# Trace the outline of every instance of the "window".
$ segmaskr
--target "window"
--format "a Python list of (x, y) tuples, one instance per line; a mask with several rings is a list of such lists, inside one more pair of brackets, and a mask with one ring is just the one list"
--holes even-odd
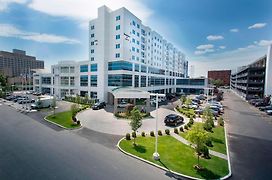
[(137, 34), (138, 38), (140, 35), (138, 31)]
[(116, 58), (120, 58), (120, 53), (116, 53), (115, 56)]
[(132, 47), (132, 51), (135, 52), (135, 47)]
[(132, 23), (135, 27), (136, 24), (135, 21), (132, 21)]
[(91, 38), (95, 37), (94, 36), (94, 34), (91, 34)]
[(94, 49), (91, 49), (91, 54), (95, 53), (94, 52)]
[(132, 60), (135, 60), (135, 56), (133, 54), (132, 56)]
[(139, 53), (139, 49), (137, 49), (137, 53)]
[(91, 45), (91, 46), (95, 44), (94, 43), (92, 40)]
[(117, 25), (116, 28), (116, 30), (120, 30), (120, 25)]
[(94, 57), (91, 57), (91, 61), (94, 61)]
[(61, 80), (61, 85), (64, 86), (68, 86), (69, 84), (69, 77), (65, 76), (66, 77), (61, 77), (60, 82)]
[(135, 39), (133, 38), (132, 37), (132, 42), (135, 43)]
[(140, 26), (141, 25), (137, 24), (137, 28), (140, 28)]
[(88, 65), (80, 65), (80, 72), (88, 72)]
[(94, 29), (94, 25), (92, 25), (91, 28), (92, 31)]
[(146, 87), (146, 76), (141, 76), (141, 87)]
[(116, 49), (119, 49), (120, 48), (120, 44), (116, 44)]
[(80, 78), (80, 86), (88, 86), (88, 75), (81, 75)]
[(42, 77), (41, 81), (42, 79), (42, 84), (45, 84), (50, 85), (51, 83), (51, 77)]
[(128, 62), (124, 61), (115, 61), (113, 62), (109, 62), (108, 65), (108, 70), (125, 70), (132, 71), (132, 64)]
[(139, 72), (139, 64), (135, 64), (135, 71), (138, 72)]
[(139, 45), (139, 41), (137, 41), (137, 45)]
[(97, 71), (97, 64), (91, 64), (91, 72), (93, 72)]
[(135, 75), (134, 78), (134, 87), (139, 87), (139, 75)]
[(92, 99), (96, 99), (97, 97), (97, 92), (90, 91), (92, 92), (90, 92), (90, 96)]
[(120, 20), (120, 16), (116, 16), (116, 21), (119, 21)]
[(70, 77), (70, 86), (74, 86), (75, 84), (75, 77)]
[(97, 75), (91, 75), (90, 78), (90, 86), (96, 87), (97, 85)]
[(75, 71), (75, 67), (70, 67), (70, 73), (74, 73)]
[(135, 34), (136, 33), (135, 30), (132, 30), (132, 33)]
[(108, 76), (108, 86), (117, 86), (121, 87), (128, 86), (132, 86), (132, 75), (122, 74), (111, 74), (109, 75)]
[(118, 35), (120, 34), (116, 35), (116, 39), (120, 39), (120, 35)]
[(69, 73), (69, 67), (61, 67), (61, 73)]
[(141, 72), (142, 72), (146, 73), (147, 71), (147, 70), (146, 66), (142, 65), (141, 68)]

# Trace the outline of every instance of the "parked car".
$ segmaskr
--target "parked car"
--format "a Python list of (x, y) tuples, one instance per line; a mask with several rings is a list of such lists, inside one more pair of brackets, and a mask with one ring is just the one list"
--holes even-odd
[(202, 94), (199, 95), (194, 98), (201, 100), (205, 100), (206, 98), (206, 96)]
[(196, 99), (192, 99), (192, 102), (196, 102), (196, 103), (200, 104), (201, 101), (200, 100), (195, 98)]
[(126, 106), (130, 105), (130, 104), (124, 101), (121, 101), (118, 105), (117, 107), (121, 108), (125, 108)]
[(96, 103), (92, 106), (93, 111), (94, 110), (98, 110), (103, 108), (106, 107), (106, 103), (104, 102), (98, 102)]
[(192, 104), (191, 103), (188, 107), (191, 109), (197, 109), (198, 107), (198, 105)]
[(259, 107), (260, 112), (261, 111), (272, 110), (272, 105), (268, 105), (270, 106)]
[(11, 101), (16, 97), (14, 96), (7, 96), (5, 99), (9, 101)]
[(208, 107), (210, 107), (210, 109), (220, 112), (218, 113), (223, 113), (223, 108), (219, 108), (218, 106), (212, 105)]
[(171, 100), (171, 99), (175, 98), (175, 94), (168, 93), (167, 95), (166, 93), (166, 98), (167, 100)]
[(256, 102), (254, 105), (256, 107), (266, 106), (269, 105), (268, 103), (263, 100), (263, 101)]
[(266, 112), (268, 115), (272, 115), (272, 110), (266, 110)]
[(184, 118), (176, 114), (170, 114), (166, 116), (164, 120), (165, 125), (166, 125), (173, 126), (171, 125), (177, 126), (179, 124), (183, 123), (184, 119)]
[(195, 110), (195, 113), (198, 114), (202, 115), (204, 110), (200, 108), (199, 108)]
[(259, 102), (263, 101), (263, 99), (253, 99), (249, 100), (249, 103), (253, 105), (254, 105)]

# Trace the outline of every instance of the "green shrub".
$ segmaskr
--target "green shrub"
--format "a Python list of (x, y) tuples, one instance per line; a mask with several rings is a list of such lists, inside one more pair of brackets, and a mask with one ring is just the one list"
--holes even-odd
[(194, 123), (193, 117), (191, 116), (189, 120), (189, 124), (193, 125)]
[(184, 129), (188, 130), (188, 126), (186, 125), (185, 124)]
[(160, 130), (158, 130), (158, 135), (161, 136), (162, 136), (162, 131)]
[(187, 125), (189, 128), (191, 127), (191, 123), (188, 122)]
[(208, 150), (207, 146), (203, 145), (205, 146), (202, 146), (200, 150), (202, 155), (205, 159), (209, 159), (210, 158), (209, 153), (209, 148)]
[(132, 137), (135, 138), (136, 138), (136, 132), (132, 132)]
[(141, 134), (142, 137), (145, 137), (145, 133), (144, 130)]
[(213, 147), (212, 141), (210, 137), (208, 138), (207, 139), (205, 143), (208, 147)]
[(174, 133), (179, 134), (178, 129), (176, 128), (174, 128)]
[(222, 117), (219, 117), (218, 122), (219, 127), (220, 126), (224, 126), (224, 121)]
[(182, 126), (179, 128), (180, 132), (184, 132), (184, 130)]
[(128, 132), (126, 135), (126, 140), (131, 140), (130, 134)]
[(212, 132), (212, 127), (211, 123), (207, 120), (206, 120), (203, 125), (204, 130), (209, 131), (207, 132)]
[(154, 137), (155, 136), (154, 131), (150, 131), (150, 136)]
[(80, 121), (78, 119), (77, 121), (77, 125), (80, 125)]
[(170, 130), (169, 129), (165, 129), (165, 134), (170, 135)]

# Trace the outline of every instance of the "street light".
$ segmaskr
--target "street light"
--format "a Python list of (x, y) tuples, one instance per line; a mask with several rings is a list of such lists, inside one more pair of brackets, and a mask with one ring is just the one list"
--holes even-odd
[(154, 160), (159, 160), (160, 158), (160, 156), (157, 150), (158, 140), (158, 97), (165, 97), (165, 94), (151, 93), (150, 92), (150, 96), (156, 96), (156, 124), (155, 122), (156, 126), (155, 137), (156, 137), (155, 144), (155, 153), (154, 151), (153, 156)]

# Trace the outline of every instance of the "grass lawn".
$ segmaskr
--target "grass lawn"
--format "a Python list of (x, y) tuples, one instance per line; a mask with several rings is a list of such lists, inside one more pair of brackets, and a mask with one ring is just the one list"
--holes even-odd
[[(211, 137), (212, 141), (213, 147), (207, 147), (211, 150), (216, 151), (221, 153), (226, 154), (225, 135), (224, 128), (224, 127), (219, 126), (221, 127), (215, 126), (217, 127), (213, 128), (213, 132), (209, 132), (209, 136)], [(186, 138), (187, 132), (188, 131), (181, 133), (179, 134), (184, 138)]]
[(185, 115), (186, 117), (190, 118), (190, 116), (195, 116), (195, 114), (194, 109), (193, 109), (182, 107), (176, 109), (180, 112), (180, 113)]
[(80, 126), (81, 125), (76, 124), (75, 125), (73, 121), (72, 120), (72, 115), (71, 111), (66, 111), (64, 112), (56, 113), (54, 117), (54, 115), (50, 115), (46, 117), (46, 119), (53, 122), (63, 126), (67, 128), (76, 128)]
[(160, 161), (155, 161), (152, 156), (154, 152), (154, 148), (155, 138), (153, 137), (137, 137), (136, 140), (137, 146), (133, 146), (133, 140), (125, 140), (125, 139), (120, 142), (120, 147), (124, 150), (130, 153), (169, 169), (186, 175), (193, 176), (198, 178), (211, 179), (217, 179), (224, 176), (228, 174), (228, 164), (226, 160), (213, 156), (211, 156), (211, 159), (200, 159), (200, 163), (205, 169), (201, 171), (197, 171), (193, 166), (197, 163), (197, 157), (194, 150), (190, 147), (178, 141), (174, 138), (170, 136), (159, 136), (158, 143), (158, 151), (160, 155), (161, 159)]

